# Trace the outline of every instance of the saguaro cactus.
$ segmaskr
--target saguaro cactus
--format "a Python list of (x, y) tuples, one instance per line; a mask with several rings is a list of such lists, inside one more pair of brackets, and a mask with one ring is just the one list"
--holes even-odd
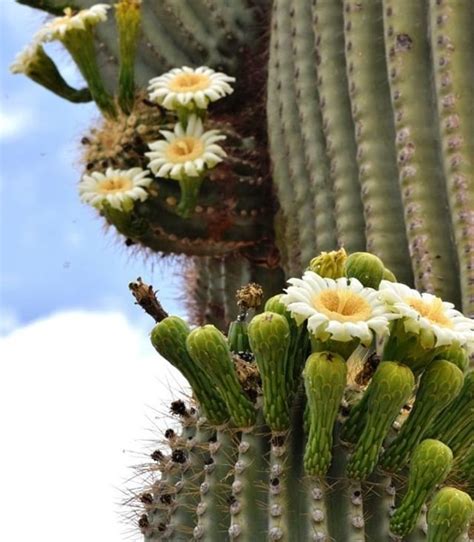
[[(472, 373), (468, 367), (474, 325), (441, 298), (474, 317), (474, 32), (474, 1), (454, 0), (126, 0), (94, 6), (92, 0), (18, 0), (61, 17), (49, 22), (11, 68), (74, 103), (94, 99), (105, 119), (83, 137), (85, 176), (80, 185), (82, 199), (94, 205), (107, 223), (124, 236), (124, 243), (162, 254), (177, 253), (188, 256), (185, 273), (189, 310), (197, 329), (156, 309), (151, 290), (135, 284), (136, 299), (159, 321), (151, 336), (155, 348), (186, 376), (193, 391), (192, 405), (172, 409), (184, 425), (181, 434), (168, 433), (169, 453), (153, 453), (157, 481), (140, 497), (146, 510), (138, 522), (147, 540), (290, 540), (349, 541), (401, 539), (446, 542), (465, 539), (472, 508)], [(65, 82), (41, 43), (58, 38), (74, 58), (88, 87), (74, 90)], [(249, 281), (260, 282), (268, 299), (264, 312), (247, 322), (250, 306), (233, 304), (234, 290)], [(302, 279), (293, 278), (285, 295), (279, 297), (286, 276), (299, 276), (309, 267)], [(234, 319), (228, 338), (221, 333)]]

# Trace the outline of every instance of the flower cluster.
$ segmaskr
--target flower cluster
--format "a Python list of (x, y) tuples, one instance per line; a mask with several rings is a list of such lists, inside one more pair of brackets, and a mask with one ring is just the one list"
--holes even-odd
[(334, 279), (323, 277), (310, 270), (305, 272), (302, 278), (293, 278), (288, 281), (290, 285), (281, 299), (299, 326), (305, 321), (310, 334), (317, 340), (345, 343), (355, 340), (368, 347), (374, 339), (386, 340), (393, 331), (395, 322), (401, 322), (403, 335), (423, 338), (423, 344), (433, 352), (442, 347), (456, 345), (469, 351), (474, 345), (474, 320), (467, 318), (458, 311), (452, 305), (431, 294), (419, 292), (403, 284), (382, 280), (378, 289), (364, 287), (357, 278), (349, 277)]

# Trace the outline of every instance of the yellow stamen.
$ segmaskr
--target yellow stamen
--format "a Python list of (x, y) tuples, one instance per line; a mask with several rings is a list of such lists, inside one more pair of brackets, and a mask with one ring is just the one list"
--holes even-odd
[(183, 73), (177, 75), (169, 84), (170, 89), (176, 92), (194, 92), (199, 90), (203, 90), (209, 87), (210, 83), (210, 79), (207, 75), (203, 74), (189, 73)]
[(365, 321), (371, 316), (371, 307), (367, 301), (361, 296), (350, 290), (324, 290), (313, 298), (313, 305), (318, 311), (326, 315), (329, 319), (341, 322), (352, 322)]
[(450, 319), (444, 314), (443, 307), (443, 303), (441, 299), (436, 297), (431, 303), (418, 298), (410, 298), (406, 300), (410, 306), (416, 310), (419, 314), (434, 323), (445, 327), (452, 328), (453, 325)]
[(175, 140), (166, 148), (166, 156), (171, 162), (178, 163), (183, 163), (187, 161), (191, 161), (201, 156), (204, 150), (204, 144), (200, 139), (192, 137), (182, 137)]
[(131, 189), (133, 185), (132, 181), (128, 178), (124, 177), (114, 177), (110, 178), (107, 178), (100, 182), (98, 186), (98, 192), (101, 193), (108, 193), (106, 194), (121, 192)]

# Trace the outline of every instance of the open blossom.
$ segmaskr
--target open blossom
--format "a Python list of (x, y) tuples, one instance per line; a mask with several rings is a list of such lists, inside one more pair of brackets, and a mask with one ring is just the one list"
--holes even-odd
[(233, 92), (233, 90), (229, 83), (235, 82), (235, 78), (229, 76), (206, 67), (201, 67), (194, 69), (187, 67), (176, 68), (158, 77), (151, 79), (148, 86), (150, 100), (157, 103), (167, 109), (174, 110), (182, 107), (191, 108), (206, 109), (209, 103), (217, 100)]
[(109, 167), (105, 173), (95, 172), (85, 175), (79, 184), (79, 191), (81, 200), (101, 210), (105, 202), (117, 210), (130, 211), (135, 200), (143, 201), (147, 199), (149, 193), (144, 189), (151, 184), (152, 180), (149, 176), (149, 172), (137, 167), (129, 170), (116, 170)]
[(289, 280), (290, 285), (281, 299), (296, 320), (299, 324), (306, 320), (309, 331), (317, 338), (324, 340), (330, 339), (342, 342), (348, 342), (357, 337), (365, 345), (370, 345), (375, 333), (379, 337), (387, 336), (389, 320), (395, 317), (390, 315), (383, 302), (379, 299), (377, 291), (370, 288), (366, 288), (356, 279), (339, 278), (335, 280), (328, 278), (324, 278), (311, 271), (306, 271), (302, 279), (294, 278)]
[(85, 30), (88, 25), (94, 25), (106, 20), (107, 16), (107, 11), (111, 6), (107, 4), (97, 4), (86, 9), (76, 12), (69, 8), (64, 8), (64, 16), (57, 17), (49, 21), (40, 29), (36, 35), (36, 39), (40, 41), (51, 41), (63, 38), (71, 30)]
[(454, 308), (452, 303), (442, 301), (439, 297), (428, 293), (421, 293), (403, 284), (382, 280), (380, 286), (380, 297), (387, 303), (389, 310), (399, 318), (404, 318), (405, 330), (417, 333), (426, 332), (434, 334), (435, 340), (435, 346), (442, 346), (456, 343), (460, 345), (474, 345), (474, 320), (467, 318)]
[(226, 138), (216, 130), (204, 131), (201, 119), (195, 115), (191, 115), (186, 128), (180, 123), (176, 124), (173, 132), (164, 130), (160, 132), (166, 139), (153, 142), (148, 145), (151, 151), (145, 154), (150, 160), (149, 167), (157, 177), (167, 177), (177, 180), (187, 177), (197, 177), (207, 169), (214, 167), (217, 163), (221, 162), (226, 155), (225, 151), (215, 143)]
[(31, 67), (38, 59), (38, 57), (41, 46), (39, 42), (35, 40), (16, 55), (14, 62), (10, 65), (10, 71), (14, 74), (27, 74)]

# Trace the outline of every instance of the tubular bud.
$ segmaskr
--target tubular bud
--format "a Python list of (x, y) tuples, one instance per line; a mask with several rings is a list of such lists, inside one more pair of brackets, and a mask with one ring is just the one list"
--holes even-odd
[(372, 254), (364, 252), (357, 252), (350, 255), (347, 259), (344, 266), (345, 276), (352, 278), (356, 278), (366, 287), (377, 289), (387, 270), (386, 270), (382, 261), (376, 256)]
[(400, 363), (387, 361), (380, 364), (377, 369), (366, 393), (369, 393), (366, 406), (365, 424), (359, 438), (354, 452), (347, 466), (347, 473), (350, 478), (364, 479), (372, 472), (376, 465), (381, 447), (391, 425), (410, 396), (415, 383), (414, 375), (408, 367)]
[(469, 523), (473, 513), (473, 502), (470, 496), (466, 493), (460, 490), (450, 487), (444, 487), (435, 495), (431, 503), (428, 514), (428, 537), (427, 542), (448, 542), (455, 541), (467, 531), (469, 527)]
[(288, 429), (289, 423), (289, 409), (286, 376), (287, 370), (288, 354), (291, 340), (290, 333), (290, 328), (285, 317), (271, 312), (265, 312), (254, 317), (250, 323), (248, 329), (251, 348), (261, 375), (263, 390), (263, 410), (265, 419), (272, 431), (284, 431)]
[(465, 372), (469, 364), (469, 357), (465, 349), (461, 346), (453, 344), (446, 349), (442, 351), (439, 355), (435, 356), (434, 360), (441, 359), (449, 361), (455, 365), (463, 372)]
[(151, 341), (157, 352), (182, 373), (188, 381), (206, 416), (211, 424), (220, 425), (226, 422), (230, 417), (225, 403), (216, 391), (213, 383), (206, 373), (191, 359), (186, 349), (186, 340), (190, 332), (188, 325), (181, 319), (175, 316), (168, 316), (153, 328), (151, 335)]
[(336, 251), (326, 252), (321, 252), (321, 254), (310, 261), (309, 269), (322, 277), (336, 279), (344, 276), (344, 266), (347, 259), (347, 254), (344, 248), (342, 248)]
[(443, 482), (452, 466), (453, 454), (449, 447), (437, 440), (427, 439), (419, 444), (414, 451), (410, 466), (409, 474), (408, 489), (400, 505), (396, 510), (390, 522), (390, 528), (393, 533), (401, 537), (405, 537), (414, 529), (423, 505), (438, 484)]
[(309, 433), (304, 456), (304, 464), (306, 473), (312, 476), (324, 476), (329, 468), (332, 458), (333, 428), (342, 399), (346, 383), (347, 366), (343, 358), (337, 354), (329, 352), (318, 352), (309, 356), (303, 373), (308, 404), (309, 426)]
[(422, 374), (414, 405), (407, 419), (403, 425), (397, 437), (391, 444), (383, 456), (381, 463), (383, 470), (394, 471), (401, 469), (407, 462), (412, 452), (423, 437), (432, 421), (445, 407), (451, 403), (458, 394), (463, 384), (463, 374), (457, 366), (450, 362), (443, 360), (433, 362)]
[(194, 329), (188, 336), (186, 342), (186, 348), (192, 359), (206, 374), (213, 375), (212, 385), (216, 387), (220, 395), (224, 399), (233, 421), (239, 427), (247, 428), (254, 425), (256, 416), (254, 406), (244, 395), (235, 372), (229, 347), (224, 336), (213, 324)]

